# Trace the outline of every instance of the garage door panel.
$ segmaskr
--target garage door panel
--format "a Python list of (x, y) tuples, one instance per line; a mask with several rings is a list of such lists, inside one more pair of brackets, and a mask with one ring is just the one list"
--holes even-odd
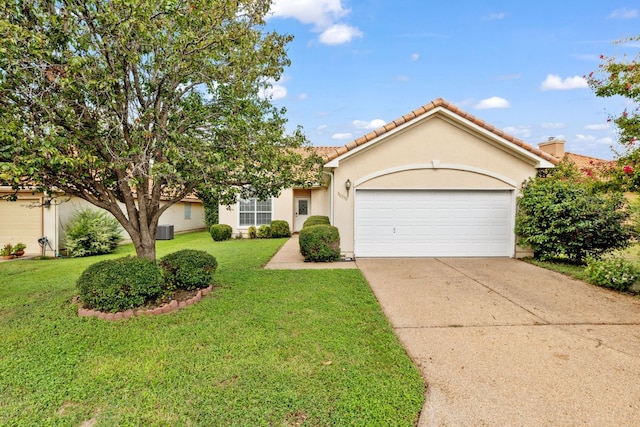
[(513, 252), (512, 212), (513, 196), (512, 191), (419, 191), (357, 190), (356, 195), (355, 238), (355, 256), (512, 256)]

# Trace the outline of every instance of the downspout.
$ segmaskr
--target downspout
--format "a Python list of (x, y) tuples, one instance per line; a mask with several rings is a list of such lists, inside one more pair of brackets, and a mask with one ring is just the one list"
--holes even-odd
[(329, 176), (330, 180), (329, 188), (330, 194), (330, 216), (329, 214), (330, 222), (333, 226), (334, 224), (334, 178), (333, 171), (329, 172), (323, 170), (323, 174), (325, 174)]

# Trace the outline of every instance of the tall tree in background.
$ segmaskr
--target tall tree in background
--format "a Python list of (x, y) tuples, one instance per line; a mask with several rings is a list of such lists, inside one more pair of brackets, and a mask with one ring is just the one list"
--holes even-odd
[(41, 190), (55, 190), (81, 198), (113, 214), (133, 240), (138, 257), (155, 258), (155, 234), (160, 214), (202, 185), (230, 204), (238, 195), (264, 198), (278, 194), (283, 187), (310, 185), (317, 180), (318, 163), (316, 157), (305, 153), (306, 140), (300, 130), (286, 135), (284, 113), (262, 96), (270, 81), (277, 80), (289, 62), (284, 49), (291, 37), (264, 32), (264, 18), (270, 9), (271, 0), (5, 0), (0, 7), (0, 179), (17, 189), (29, 183)]
[[(640, 53), (634, 59), (599, 56), (602, 61), (597, 72), (591, 72), (587, 78), (590, 86), (599, 97), (606, 97), (621, 96), (630, 100), (630, 106), (623, 111), (619, 116), (615, 116), (608, 118), (617, 126), (619, 133), (619, 141), (624, 148), (623, 152), (617, 154), (617, 166), (610, 171), (611, 182), (615, 185), (620, 185), (627, 190), (636, 192), (640, 191)], [(616, 43), (640, 42), (640, 36), (621, 40)]]

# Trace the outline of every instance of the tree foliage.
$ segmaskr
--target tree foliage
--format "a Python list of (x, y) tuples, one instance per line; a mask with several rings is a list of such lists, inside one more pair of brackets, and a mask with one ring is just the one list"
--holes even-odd
[(203, 184), (223, 202), (231, 203), (240, 195), (263, 198), (274, 196), (284, 187), (309, 185), (317, 180), (318, 159), (300, 148), (308, 145), (300, 129), (287, 135), (283, 110), (276, 109), (262, 94), (271, 81), (278, 80), (289, 61), (284, 50), (291, 37), (263, 31), (271, 0), (13, 0), (1, 3), (0, 10), (0, 179), (17, 189), (28, 184), (43, 190), (56, 189), (83, 199), (112, 213), (131, 237), (139, 257), (155, 258), (155, 232), (161, 213)]
[[(640, 54), (633, 59), (626, 57), (620, 58), (600, 56), (601, 62), (597, 71), (590, 73), (587, 79), (590, 86), (598, 97), (605, 97), (622, 96), (630, 101), (629, 106), (619, 116), (610, 116), (609, 120), (617, 126), (619, 133), (619, 141), (623, 147), (623, 151), (617, 154), (616, 167), (611, 169), (609, 176), (611, 185), (619, 186), (630, 191), (640, 192), (640, 59)], [(640, 42), (640, 37), (633, 37), (617, 41), (617, 43)]]
[(556, 170), (551, 171), (545, 176), (541, 176), (528, 180), (522, 188), (522, 193), (518, 200), (518, 207), (515, 230), (518, 236), (519, 244), (533, 249), (536, 258), (545, 259), (564, 257), (575, 263), (583, 263), (588, 255), (597, 257), (610, 250), (623, 248), (629, 246), (631, 234), (630, 228), (626, 223), (629, 214), (624, 210), (625, 204), (624, 196), (619, 193), (598, 193), (590, 184), (574, 179), (580, 173), (570, 164), (564, 163)]

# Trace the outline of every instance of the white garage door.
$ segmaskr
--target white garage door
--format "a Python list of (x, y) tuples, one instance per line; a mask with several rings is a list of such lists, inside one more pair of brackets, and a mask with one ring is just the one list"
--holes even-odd
[(13, 244), (21, 242), (27, 245), (26, 251), (32, 253), (38, 253), (39, 249), (37, 239), (42, 237), (42, 207), (32, 207), (37, 205), (39, 201), (38, 199), (31, 200), (22, 198), (17, 201), (13, 202), (5, 200), (0, 200), (0, 246), (9, 243)]
[(423, 191), (357, 190), (355, 202), (355, 257), (511, 257), (514, 251), (513, 222), (513, 191)]

